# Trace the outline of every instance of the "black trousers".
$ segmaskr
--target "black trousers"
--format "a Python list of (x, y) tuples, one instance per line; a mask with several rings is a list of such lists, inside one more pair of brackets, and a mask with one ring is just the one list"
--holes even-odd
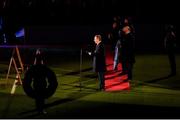
[(105, 89), (105, 85), (104, 72), (98, 72), (99, 85), (100, 90), (101, 89)]
[(132, 72), (134, 63), (132, 62), (130, 62), (122, 61), (122, 71), (128, 74), (128, 80), (132, 80)]
[(168, 56), (171, 70), (171, 74), (176, 74), (176, 65), (175, 54), (173, 52), (169, 51), (168, 52)]
[(45, 99), (43, 98), (37, 98), (35, 99), (36, 107), (36, 108), (38, 112), (42, 112), (44, 110), (45, 104)]
[(127, 66), (128, 70), (128, 80), (132, 80), (132, 76), (133, 64), (135, 63), (128, 63), (128, 68)]

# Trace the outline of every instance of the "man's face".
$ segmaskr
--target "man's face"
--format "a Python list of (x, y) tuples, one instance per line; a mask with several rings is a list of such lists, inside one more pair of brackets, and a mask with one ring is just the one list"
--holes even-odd
[(115, 29), (117, 28), (117, 23), (116, 22), (112, 24), (114, 25), (112, 26), (114, 30)]
[(128, 23), (128, 19), (126, 19), (125, 18), (124, 23)]
[(125, 33), (129, 31), (129, 27), (127, 26), (123, 28), (123, 32), (125, 32)]
[(94, 41), (97, 45), (99, 41), (99, 40), (95, 35), (94, 40)]

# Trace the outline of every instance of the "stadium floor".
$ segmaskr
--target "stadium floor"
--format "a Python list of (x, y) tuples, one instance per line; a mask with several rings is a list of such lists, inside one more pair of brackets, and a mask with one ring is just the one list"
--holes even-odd
[[(91, 67), (92, 63), (92, 59), (87, 56), (83, 57), (82, 73), (80, 78), (79, 65), (79, 56), (74, 57), (73, 59), (69, 57), (63, 58), (59, 55), (58, 63), (53, 61), (55, 59), (49, 61), (48, 65), (56, 74), (58, 81), (59, 85), (55, 94), (50, 98), (46, 100), (46, 110), (49, 114), (43, 115), (36, 114), (34, 100), (25, 95), (22, 86), (18, 86), (14, 95), (10, 95), (11, 88), (14, 81), (15, 74), (13, 70), (11, 71), (11, 75), (6, 88), (6, 81), (5, 77), (7, 72), (9, 61), (1, 61), (0, 66), (0, 105), (0, 118), (163, 118), (179, 118), (180, 110), (180, 74), (179, 76), (180, 68), (180, 55), (176, 55), (177, 69), (177, 75), (172, 77), (168, 77), (169, 73), (169, 64), (167, 56), (163, 54), (140, 54), (136, 56), (136, 62), (133, 71), (133, 80), (130, 84), (131, 88), (130, 90), (114, 91), (97, 91), (98, 86), (97, 75), (92, 72)], [(68, 55), (72, 57), (74, 55)]]

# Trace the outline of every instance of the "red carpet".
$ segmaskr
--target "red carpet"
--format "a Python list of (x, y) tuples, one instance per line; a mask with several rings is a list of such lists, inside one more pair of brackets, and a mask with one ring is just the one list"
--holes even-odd
[(109, 52), (108, 52), (106, 56), (107, 72), (105, 75), (105, 91), (115, 91), (128, 90), (130, 89), (130, 85), (129, 82), (126, 82), (123, 80), (127, 79), (127, 75), (118, 75), (120, 74), (122, 69), (121, 64), (118, 64), (118, 71), (114, 71), (113, 68), (113, 54)]

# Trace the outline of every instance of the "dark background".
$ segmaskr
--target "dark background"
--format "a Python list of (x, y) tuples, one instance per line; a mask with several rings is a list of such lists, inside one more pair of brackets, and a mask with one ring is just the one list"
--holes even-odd
[(107, 34), (111, 31), (111, 27), (112, 21), (113, 16), (118, 15), (122, 17), (129, 16), (131, 17), (136, 31), (136, 49), (143, 50), (157, 51), (163, 49), (163, 40), (165, 32), (165, 24), (172, 24), (175, 26), (177, 33), (177, 39), (178, 37), (178, 26), (179, 16), (178, 12), (179, 10), (178, 1), (172, 0), (163, 1), (151, 0), (1, 0), (0, 6), (1, 15), (3, 19), (3, 26), (4, 30), (9, 38), (9, 44), (19, 44), (19, 41), (15, 40), (13, 34), (18, 30), (23, 27), (25, 27), (25, 40), (22, 44), (39, 44), (43, 45), (72, 44), (91, 44), (95, 34), (102, 34), (104, 41), (108, 41)]

